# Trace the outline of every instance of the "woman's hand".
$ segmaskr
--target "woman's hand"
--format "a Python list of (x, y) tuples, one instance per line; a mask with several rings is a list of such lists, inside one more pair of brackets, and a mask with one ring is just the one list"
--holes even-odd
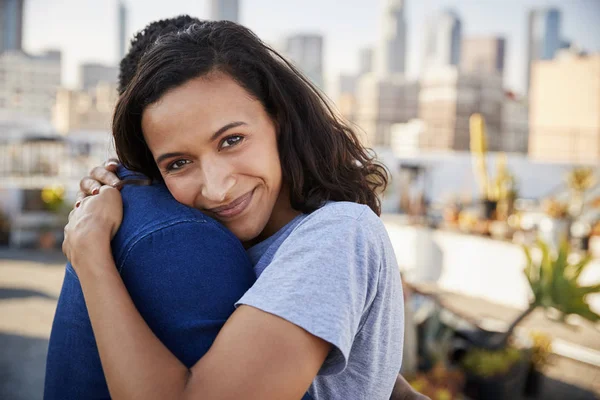
[(123, 215), (123, 206), (120, 192), (112, 186), (101, 186), (97, 195), (85, 197), (80, 203), (69, 215), (69, 220), (64, 231), (64, 239), (62, 250), (78, 273), (83, 269), (91, 268), (98, 257), (105, 257), (110, 256), (110, 242), (116, 233), (121, 223)]
[(89, 176), (84, 177), (80, 182), (80, 190), (77, 196), (76, 208), (80, 204), (83, 199), (89, 196), (96, 195), (104, 184), (120, 189), (121, 180), (117, 177), (116, 172), (120, 162), (116, 159), (108, 159), (103, 165), (95, 167), (90, 171)]

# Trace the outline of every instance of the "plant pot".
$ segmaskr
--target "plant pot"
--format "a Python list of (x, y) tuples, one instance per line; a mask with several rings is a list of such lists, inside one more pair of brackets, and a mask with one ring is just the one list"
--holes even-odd
[(528, 371), (529, 363), (522, 360), (516, 363), (506, 374), (492, 377), (481, 377), (468, 372), (467, 375), (467, 380), (464, 393), (471, 399), (476, 400), (510, 400), (520, 398), (523, 392)]
[(535, 366), (533, 363), (530, 363), (529, 369), (526, 377), (524, 391), (524, 395), (528, 397), (537, 397), (540, 392), (544, 376)]
[(490, 220), (494, 218), (497, 207), (498, 202), (493, 200), (489, 200), (485, 199), (487, 200), (483, 200), (484, 212), (484, 217), (486, 220)]

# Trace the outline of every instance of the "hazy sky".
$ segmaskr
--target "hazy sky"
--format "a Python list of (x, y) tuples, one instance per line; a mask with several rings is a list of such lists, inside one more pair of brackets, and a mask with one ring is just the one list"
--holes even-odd
[[(600, 52), (600, 0), (405, 0), (408, 32), (407, 72), (410, 77), (418, 76), (422, 59), (424, 24), (427, 16), (442, 9), (453, 8), (462, 17), (463, 35), (503, 35), (507, 41), (505, 87), (522, 92), (525, 83), (527, 11), (531, 8), (554, 6), (562, 11), (562, 35), (590, 52)], [(330, 81), (343, 72), (354, 72), (357, 67), (357, 52), (359, 48), (375, 44), (379, 35), (379, 23), (384, 0), (241, 0), (241, 22), (253, 30), (265, 41), (276, 44), (289, 34), (301, 32), (316, 32), (325, 35), (325, 61), (326, 79)], [(63, 50), (63, 83), (71, 87), (78, 83), (78, 65), (83, 62), (95, 61), (105, 63), (117, 63), (117, 0), (25, 0), (25, 19), (24, 46), (26, 50), (34, 52), (48, 48)], [(209, 0), (125, 0), (128, 7), (128, 37), (151, 21), (185, 13), (202, 18), (209, 18)]]

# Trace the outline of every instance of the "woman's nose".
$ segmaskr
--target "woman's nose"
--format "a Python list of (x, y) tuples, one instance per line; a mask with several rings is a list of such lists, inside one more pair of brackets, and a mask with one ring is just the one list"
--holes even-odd
[(212, 203), (220, 204), (227, 200), (228, 195), (232, 194), (232, 189), (235, 184), (235, 179), (229, 172), (226, 166), (211, 166), (203, 169), (203, 183), (201, 189), (201, 194), (204, 198)]

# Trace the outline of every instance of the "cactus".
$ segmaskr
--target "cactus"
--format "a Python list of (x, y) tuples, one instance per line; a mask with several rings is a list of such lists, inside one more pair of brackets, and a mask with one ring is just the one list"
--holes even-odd
[(484, 119), (481, 115), (476, 113), (470, 116), (470, 150), (473, 155), (474, 169), (475, 175), (478, 177), (481, 188), (482, 196), (485, 199), (490, 199), (490, 185), (485, 158), (487, 154), (487, 142), (485, 130), (485, 123)]
[(487, 141), (485, 127), (485, 119), (479, 114), (476, 113), (470, 116), (470, 150), (473, 156), (474, 172), (478, 179), (481, 189), (482, 199), (499, 202), (511, 201), (516, 194), (516, 183), (514, 175), (507, 169), (507, 159), (504, 153), (499, 154), (496, 161), (496, 178), (492, 180), (488, 174), (486, 162), (487, 148)]

